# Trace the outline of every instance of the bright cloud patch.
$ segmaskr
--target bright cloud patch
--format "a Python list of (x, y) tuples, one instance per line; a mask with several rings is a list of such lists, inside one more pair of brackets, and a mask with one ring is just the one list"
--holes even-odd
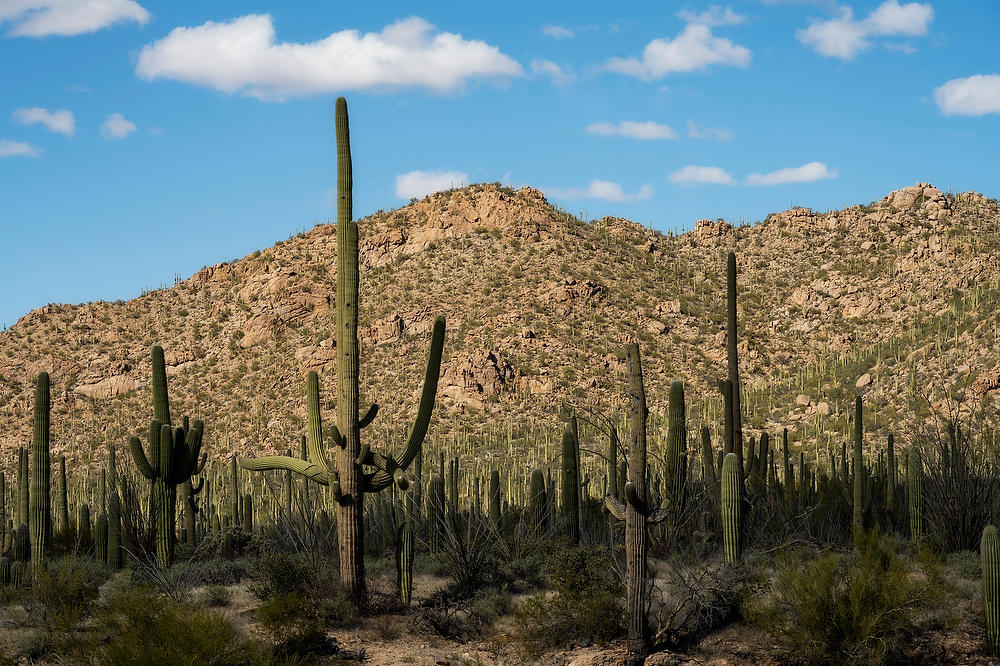
[(128, 120), (120, 113), (114, 113), (109, 115), (101, 126), (100, 130), (103, 137), (109, 140), (120, 140), (125, 138), (137, 129), (135, 124)]
[(673, 39), (654, 39), (645, 47), (641, 58), (613, 58), (604, 65), (607, 70), (648, 80), (660, 78), (672, 72), (685, 72), (702, 70), (712, 65), (724, 65), (747, 67), (752, 59), (750, 50), (727, 39), (713, 36), (710, 27), (703, 24), (692, 23), (687, 25), (682, 33)]
[(162, 39), (144, 47), (139, 56), (135, 73), (145, 79), (167, 78), (216, 89), (228, 93), (239, 93), (263, 99), (280, 100), (292, 95), (328, 94), (353, 90), (417, 87), (443, 93), (458, 89), (470, 79), (480, 77), (504, 78), (524, 75), (521, 65), (485, 42), (464, 39), (458, 34), (433, 31), (434, 26), (419, 17), (406, 18), (385, 27), (381, 32), (361, 33), (356, 30), (343, 30), (318, 41), (306, 43), (277, 42), (271, 17), (265, 14), (244, 16), (230, 21), (218, 23), (210, 21), (198, 27), (177, 27)]
[(934, 100), (942, 112), (947, 115), (982, 115), (990, 113), (1000, 113), (1000, 75), (996, 74), (985, 75), (980, 74), (951, 80), (934, 90)]
[(542, 33), (547, 36), (557, 39), (573, 38), (575, 34), (573, 30), (560, 25), (550, 25), (552, 24), (543, 26)]
[(7, 33), (12, 36), (42, 37), (49, 36), (68, 36), (94, 32), (117, 23), (136, 22), (142, 25), (149, 21), (150, 15), (142, 6), (132, 0), (0, 0), (0, 25), (8, 21), (13, 25)]
[(73, 113), (67, 110), (50, 111), (43, 108), (33, 107), (35, 108), (20, 108), (14, 111), (11, 117), (14, 122), (26, 125), (41, 124), (47, 127), (50, 131), (72, 136), (75, 131), (75, 123)]
[(448, 171), (444, 170), (424, 171), (416, 170), (397, 176), (395, 186), (396, 196), (402, 199), (421, 198), (428, 194), (435, 192), (463, 186), (469, 181), (466, 173), (458, 171)]
[(688, 165), (669, 174), (668, 178), (671, 182), (684, 185), (707, 184), (716, 184), (731, 185), (736, 183), (729, 173), (719, 167)]
[(842, 7), (839, 18), (812, 21), (809, 26), (795, 32), (799, 41), (825, 56), (849, 60), (870, 46), (869, 38), (876, 36), (919, 36), (927, 33), (934, 14), (931, 4), (911, 3), (902, 5), (896, 0), (886, 0), (865, 19), (860, 21), (854, 19), (852, 8)]
[(729, 5), (724, 8), (717, 5), (711, 5), (707, 10), (699, 13), (686, 10), (678, 12), (677, 16), (688, 23), (697, 23), (710, 26), (717, 26), (736, 25), (744, 22), (746, 17), (733, 11)]
[(644, 185), (634, 194), (627, 194), (619, 184), (607, 181), (593, 180), (584, 188), (557, 189), (549, 187), (545, 192), (555, 197), (567, 199), (598, 199), (617, 202), (629, 202), (647, 199), (653, 195), (653, 188), (649, 184)]
[(608, 136), (619, 136), (644, 140), (669, 139), (676, 139), (676, 133), (669, 126), (650, 121), (641, 122), (633, 121), (622, 121), (616, 124), (605, 122), (597, 122), (587, 126), (586, 133)]
[(709, 140), (727, 141), (731, 139), (733, 135), (733, 131), (723, 128), (718, 128), (702, 127), (690, 119), (687, 123), (687, 133), (690, 138)]
[(794, 183), (801, 183), (812, 182), (824, 179), (836, 177), (837, 172), (821, 162), (812, 162), (799, 167), (782, 169), (766, 174), (749, 174), (745, 180), (746, 185), (767, 186)]
[(549, 76), (556, 85), (564, 85), (574, 80), (575, 76), (573, 72), (562, 68), (556, 63), (548, 60), (532, 59), (530, 63), (530, 68), (533, 74), (540, 76)]
[(31, 157), (39, 157), (42, 151), (37, 147), (27, 143), (20, 142), (4, 139), (0, 139), (0, 158), (20, 156)]

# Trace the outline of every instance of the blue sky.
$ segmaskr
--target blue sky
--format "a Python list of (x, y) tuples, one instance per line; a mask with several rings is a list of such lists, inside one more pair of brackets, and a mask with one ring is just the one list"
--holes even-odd
[(485, 180), (538, 187), (563, 209), (588, 216), (619, 215), (662, 230), (687, 230), (700, 218), (756, 219), (794, 204), (823, 210), (871, 200), (919, 180), (957, 191), (976, 190), (996, 198), (1000, 173), (1000, 3), (747, 1), (729, 3), (471, 3), (153, 2), (149, 0), (0, 0), (0, 281), (0, 327), (47, 303), (129, 298), (220, 261), (231, 260), (332, 218), (333, 156), (332, 101), (340, 93), (348, 98), (352, 121), (356, 216), (399, 205), (432, 189)]

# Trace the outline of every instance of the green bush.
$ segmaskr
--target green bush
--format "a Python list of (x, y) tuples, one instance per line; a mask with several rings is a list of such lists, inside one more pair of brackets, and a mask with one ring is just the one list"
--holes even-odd
[(73, 630), (82, 619), (87, 616), (98, 596), (99, 585), (106, 579), (106, 569), (90, 560), (73, 557), (64, 557), (49, 562), (48, 566), (36, 572), (32, 578), (30, 596), (24, 599), (25, 610), (38, 622), (50, 630), (67, 632)]
[(204, 588), (203, 593), (203, 600), (206, 605), (210, 607), (224, 607), (229, 606), (232, 601), (232, 593), (227, 587), (220, 585), (209, 585)]
[(261, 624), (275, 642), (275, 653), (284, 656), (315, 654), (328, 654), (336, 652), (335, 646), (327, 639), (325, 631), (315, 604), (298, 590), (288, 592), (279, 592), (266, 600), (256, 609), (256, 615)]
[(856, 550), (846, 553), (813, 554), (801, 551), (792, 551), (778, 558), (773, 596), (744, 613), (769, 634), (780, 637), (795, 659), (812, 664), (859, 664), (870, 665), (890, 663), (900, 657), (905, 640), (912, 630), (915, 615), (925, 597), (926, 585), (912, 576), (910, 566), (898, 553), (897, 543), (870, 533), (859, 540)]
[(514, 620), (519, 640), (530, 656), (536, 656), (547, 648), (563, 645), (570, 641), (584, 641), (604, 643), (620, 634), (624, 626), (623, 589), (609, 565), (612, 557), (606, 548), (578, 546), (557, 548), (547, 557), (544, 568), (544, 579), (552, 594), (541, 592), (527, 599), (515, 608)]
[(172, 600), (146, 587), (135, 587), (122, 590), (95, 612), (94, 631), (99, 638), (94, 646), (81, 644), (68, 659), (69, 663), (130, 665), (151, 664), (210, 664), (214, 666), (236, 666), (277, 663), (259, 646), (245, 639), (228, 619), (211, 610)]
[(255, 568), (250, 571), (253, 582), (249, 590), (262, 601), (278, 594), (283, 594), (295, 591), (305, 591), (309, 586), (311, 575), (309, 564), (305, 557), (297, 554), (281, 552), (272, 552), (259, 557)]

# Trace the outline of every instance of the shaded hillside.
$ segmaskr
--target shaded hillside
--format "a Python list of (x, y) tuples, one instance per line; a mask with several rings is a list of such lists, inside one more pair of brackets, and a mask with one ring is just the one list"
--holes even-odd
[[(1000, 393), (997, 308), (1000, 273), (1000, 207), (976, 193), (945, 195), (929, 185), (904, 188), (873, 204), (821, 214), (797, 207), (745, 228), (706, 220), (681, 236), (665, 236), (616, 217), (585, 223), (552, 207), (537, 190), (475, 185), (434, 195), (395, 211), (378, 213), (360, 222), (362, 270), (361, 328), (363, 398), (380, 402), (379, 425), (395, 441), (414, 415), (433, 316), (443, 313), (449, 322), (439, 400), (430, 432), (431, 447), (458, 431), (479, 432), (559, 431), (560, 409), (570, 405), (610, 413), (624, 404), (624, 368), (619, 356), (626, 340), (639, 339), (652, 410), (665, 408), (667, 385), (676, 376), (685, 380), (693, 425), (706, 415), (717, 426), (715, 384), (725, 371), (724, 257), (735, 248), (739, 261), (741, 360), (751, 429), (789, 427), (807, 442), (820, 430), (839, 432), (847, 423), (842, 411), (859, 386), (868, 393), (876, 427), (898, 419), (915, 393), (968, 386), (976, 397)], [(332, 407), (334, 373), (335, 226), (324, 225), (231, 263), (208, 267), (181, 283), (126, 302), (47, 306), (29, 313), (0, 336), (0, 408), (2, 456), (9, 463), (17, 446), (30, 440), (33, 375), (43, 369), (53, 375), (53, 450), (85, 461), (103, 456), (106, 444), (146, 428), (151, 415), (148, 349), (157, 342), (166, 348), (173, 408), (207, 421), (207, 449), (214, 455), (283, 450), (305, 429), (304, 373), (318, 369), (328, 407)]]

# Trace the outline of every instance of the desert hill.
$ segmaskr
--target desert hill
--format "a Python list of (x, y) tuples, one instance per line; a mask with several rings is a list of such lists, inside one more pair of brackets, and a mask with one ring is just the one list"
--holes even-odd
[[(433, 316), (446, 315), (448, 328), (441, 384), (428, 444), (475, 441), (484, 432), (496, 446), (536, 449), (540, 432), (556, 438), (567, 407), (610, 415), (622, 407), (625, 394), (621, 348), (631, 339), (640, 341), (652, 411), (663, 410), (670, 379), (686, 381), (690, 431), (706, 418), (713, 428), (720, 424), (716, 381), (725, 374), (725, 256), (735, 249), (739, 262), (740, 350), (749, 430), (790, 428), (798, 442), (835, 437), (847, 427), (847, 406), (857, 390), (865, 390), (876, 428), (899, 423), (917, 395), (938, 401), (950, 392), (976, 399), (1000, 395), (998, 284), (1000, 280), (1000, 205), (978, 193), (946, 194), (923, 182), (891, 193), (880, 201), (822, 214), (798, 207), (745, 227), (704, 219), (682, 235), (664, 235), (617, 217), (585, 222), (552, 207), (538, 190), (485, 184), (434, 194), (397, 210), (378, 213), (360, 221), (362, 272), (361, 328), (363, 399), (379, 402), (378, 435), (397, 442), (415, 411)], [(318, 369), (328, 407), (334, 392), (335, 226), (321, 226), (230, 263), (206, 267), (184, 282), (123, 302), (47, 306), (31, 311), (0, 337), (0, 456), (9, 465), (18, 446), (29, 442), (34, 375), (47, 369), (53, 381), (53, 450), (81, 462), (102, 459), (107, 445), (146, 428), (151, 417), (149, 347), (158, 343), (166, 349), (173, 411), (206, 420), (207, 449), (215, 456), (285, 450), (305, 429), (304, 373)]]

